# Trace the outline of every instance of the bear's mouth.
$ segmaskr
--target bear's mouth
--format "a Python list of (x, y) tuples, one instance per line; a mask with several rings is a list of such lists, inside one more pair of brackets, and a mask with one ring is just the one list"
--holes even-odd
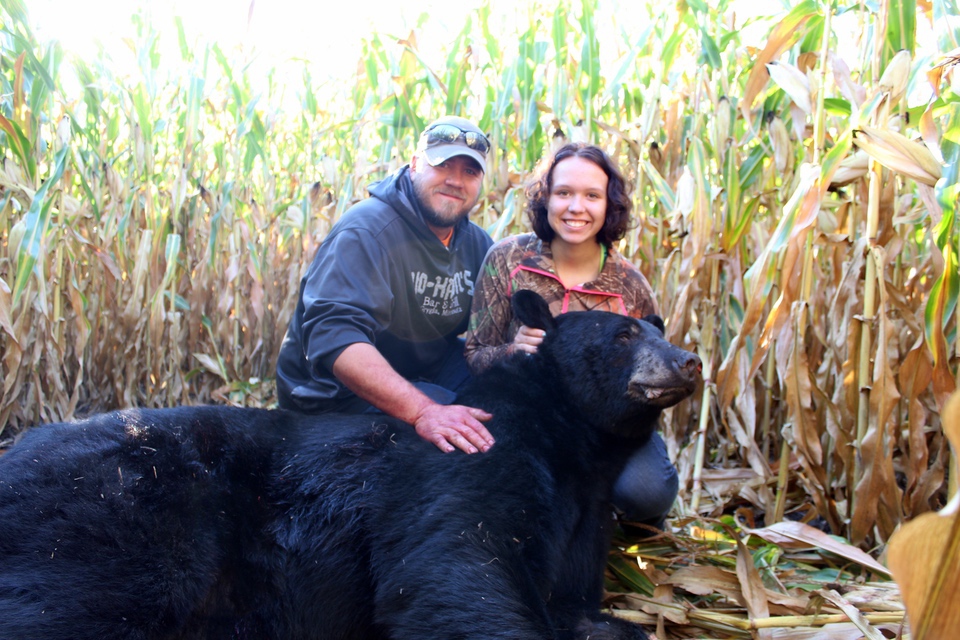
[(689, 385), (671, 386), (667, 387), (643, 385), (638, 383), (632, 382), (629, 387), (631, 396), (643, 401), (645, 404), (661, 408), (666, 408), (674, 405), (691, 395), (694, 389)]

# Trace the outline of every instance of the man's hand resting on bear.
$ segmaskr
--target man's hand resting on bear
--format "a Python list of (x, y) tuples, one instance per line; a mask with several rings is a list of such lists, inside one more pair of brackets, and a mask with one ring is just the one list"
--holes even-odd
[(481, 422), (491, 419), (492, 415), (481, 409), (459, 405), (445, 405), (434, 403), (424, 409), (413, 422), (416, 432), (423, 438), (447, 453), (454, 451), (454, 446), (469, 454), (488, 451), (494, 443), (493, 437)]

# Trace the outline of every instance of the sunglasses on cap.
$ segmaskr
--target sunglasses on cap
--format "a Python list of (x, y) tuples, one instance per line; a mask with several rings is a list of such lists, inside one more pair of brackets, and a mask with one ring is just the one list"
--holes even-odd
[(490, 143), (487, 137), (483, 133), (471, 131), (466, 131), (452, 124), (437, 124), (428, 128), (424, 131), (424, 135), (426, 135), (428, 144), (441, 143), (454, 143), (462, 137), (468, 147), (486, 155), (490, 148)]

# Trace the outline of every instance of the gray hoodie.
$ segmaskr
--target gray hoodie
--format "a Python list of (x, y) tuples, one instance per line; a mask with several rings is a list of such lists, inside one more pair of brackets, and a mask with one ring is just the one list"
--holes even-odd
[(347, 346), (360, 342), (373, 344), (399, 374), (410, 380), (430, 379), (441, 364), (451, 342), (466, 330), (475, 280), (491, 240), (481, 228), (465, 219), (456, 226), (449, 247), (445, 246), (424, 223), (407, 167), (402, 168), (390, 177), (369, 187), (370, 197), (350, 208), (328, 233), (301, 283), (299, 300), (282, 345), (277, 364), (277, 382), (280, 407), (313, 413), (329, 410), (335, 402), (353, 396), (332, 374), (332, 364)]

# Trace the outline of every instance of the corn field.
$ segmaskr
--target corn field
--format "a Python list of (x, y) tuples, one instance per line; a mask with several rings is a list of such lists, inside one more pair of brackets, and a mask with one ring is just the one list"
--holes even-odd
[[(107, 55), (84, 60), (36, 38), (23, 0), (0, 0), (0, 429), (9, 437), (28, 426), (110, 408), (217, 402), (273, 406), (274, 360), (294, 305), (300, 277), (331, 224), (377, 179), (408, 161), (424, 123), (445, 112), (472, 118), (489, 134), (494, 147), (475, 220), (495, 237), (526, 230), (522, 187), (539, 160), (566, 138), (598, 143), (616, 158), (632, 185), (638, 220), (620, 247), (643, 271), (657, 292), (670, 340), (700, 354), (706, 375), (702, 392), (667, 415), (664, 435), (681, 475), (680, 515), (716, 516), (745, 508), (771, 524), (789, 517), (815, 521), (868, 550), (884, 543), (900, 522), (944, 505), (951, 457), (938, 414), (957, 381), (958, 220), (956, 215), (960, 142), (960, 17), (955, 0), (883, 0), (878, 3), (808, 0), (744, 20), (727, 0), (650, 4), (646, 22), (625, 25), (602, 0), (521, 5), (512, 28), (487, 4), (473, 12), (436, 61), (420, 53), (417, 28), (401, 39), (369, 34), (353, 82), (315, 81), (308, 61), (254, 77), (248, 64), (253, 52), (204, 41), (183, 26), (134, 18), (137, 72), (121, 74)], [(744, 22), (767, 25), (759, 42), (742, 41)], [(163, 38), (175, 39), (179, 56), (160, 55)], [(855, 25), (854, 36), (839, 33), (839, 23)]]

